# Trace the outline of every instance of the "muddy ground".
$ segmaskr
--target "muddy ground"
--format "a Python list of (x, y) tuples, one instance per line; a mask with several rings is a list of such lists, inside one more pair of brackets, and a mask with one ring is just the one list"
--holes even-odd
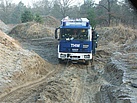
[[(23, 48), (32, 51), (34, 51), (47, 61), (53, 65), (54, 65), (54, 69), (43, 77), (37, 80), (27, 84), (14, 89), (7, 94), (1, 96), (0, 101), (3, 103), (136, 103), (137, 99), (137, 80), (136, 82), (137, 74), (136, 76), (137, 70), (137, 62), (136, 41), (137, 37), (135, 36), (131, 42), (126, 44), (124, 43), (117, 44), (117, 42), (113, 42), (109, 41), (109, 43), (105, 41), (106, 40), (105, 35), (100, 35), (100, 40), (96, 54), (92, 65), (77, 64), (69, 63), (59, 64), (57, 58), (57, 43), (59, 42), (52, 37), (39, 38), (39, 39), (24, 40), (20, 41)], [(121, 41), (125, 40), (126, 37), (121, 37)], [(105, 29), (105, 32), (109, 31), (109, 29)], [(103, 31), (101, 29), (99, 33)], [(105, 40), (102, 42), (103, 38)]]
[(16, 89), (12, 91), (8, 94), (2, 97), (1, 97), (0, 101), (4, 102), (8, 102), (19, 103), (19, 102), (24, 103), (28, 103), (26, 102), (33, 103), (37, 102), (50, 103), (85, 103), (89, 102), (90, 103), (94, 103), (95, 101), (95, 94), (99, 91), (100, 87), (104, 80), (103, 81), (102, 77), (98, 75), (98, 70), (94, 70), (96, 69), (94, 68), (99, 69), (98, 67), (94, 67), (94, 65), (75, 64), (69, 63), (71, 62), (64, 64), (58, 64), (57, 55), (57, 43), (58, 41), (53, 38), (44, 38), (40, 39), (37, 39), (29, 41), (21, 42), (23, 48), (31, 50), (29, 51), (34, 51), (37, 53), (47, 61), (55, 65), (55, 67), (53, 71), (44, 77), (43, 76), (42, 80), (35, 81), (32, 83), (22, 87)]

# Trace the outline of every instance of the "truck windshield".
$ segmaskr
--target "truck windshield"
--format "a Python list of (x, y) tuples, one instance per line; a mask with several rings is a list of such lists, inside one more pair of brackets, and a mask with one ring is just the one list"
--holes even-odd
[(60, 32), (60, 39), (71, 40), (88, 40), (89, 39), (88, 30), (89, 29), (76, 29), (64, 28), (66, 29), (61, 29)]

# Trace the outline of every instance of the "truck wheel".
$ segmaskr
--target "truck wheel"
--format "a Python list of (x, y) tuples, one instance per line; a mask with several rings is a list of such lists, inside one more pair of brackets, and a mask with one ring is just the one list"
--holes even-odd
[(62, 64), (63, 62), (63, 60), (62, 59), (58, 59), (59, 63)]
[(84, 64), (89, 65), (89, 62), (91, 61), (88, 60), (84, 62), (86, 63)]
[(90, 61), (91, 65), (93, 64), (93, 57)]

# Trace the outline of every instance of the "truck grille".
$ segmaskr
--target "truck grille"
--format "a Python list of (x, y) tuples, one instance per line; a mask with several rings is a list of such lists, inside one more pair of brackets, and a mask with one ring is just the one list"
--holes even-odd
[(80, 58), (80, 56), (70, 56), (70, 58)]

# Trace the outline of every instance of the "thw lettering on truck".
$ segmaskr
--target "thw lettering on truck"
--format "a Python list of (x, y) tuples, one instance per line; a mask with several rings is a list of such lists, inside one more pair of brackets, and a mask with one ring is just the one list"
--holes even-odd
[(80, 47), (80, 44), (71, 44), (71, 47)]

